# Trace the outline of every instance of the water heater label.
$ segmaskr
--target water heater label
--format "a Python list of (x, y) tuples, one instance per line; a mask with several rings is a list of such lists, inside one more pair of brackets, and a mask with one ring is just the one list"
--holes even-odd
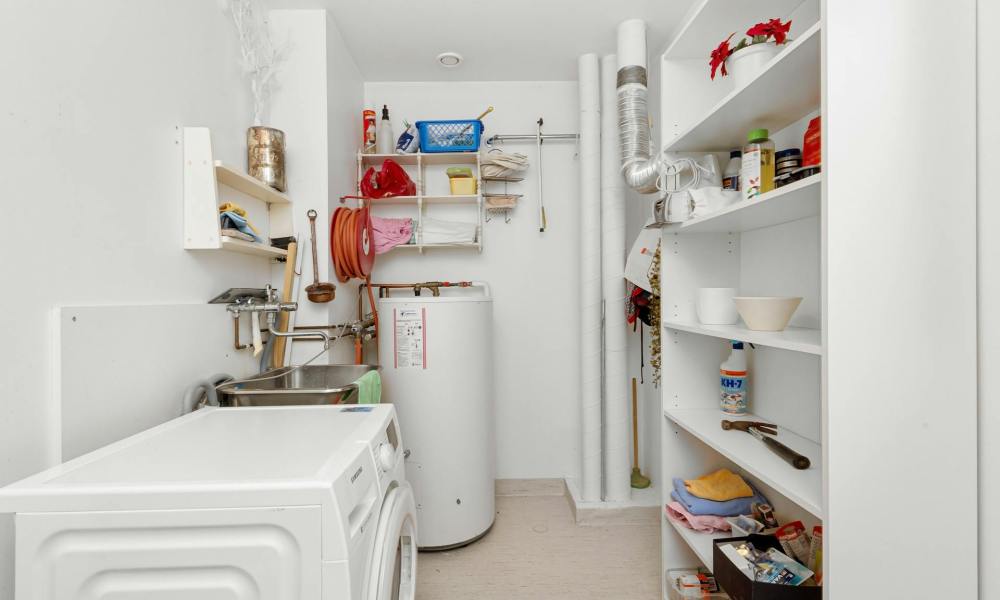
[(426, 309), (406, 308), (404, 309), (394, 309), (394, 368), (421, 368), (426, 369)]

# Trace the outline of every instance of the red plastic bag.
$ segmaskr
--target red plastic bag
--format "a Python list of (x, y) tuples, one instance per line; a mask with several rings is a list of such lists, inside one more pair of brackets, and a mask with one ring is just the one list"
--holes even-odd
[(378, 172), (374, 167), (370, 167), (361, 178), (360, 187), (363, 197), (375, 199), (397, 196), (411, 196), (416, 195), (416, 186), (403, 168), (397, 163), (391, 159), (386, 159)]

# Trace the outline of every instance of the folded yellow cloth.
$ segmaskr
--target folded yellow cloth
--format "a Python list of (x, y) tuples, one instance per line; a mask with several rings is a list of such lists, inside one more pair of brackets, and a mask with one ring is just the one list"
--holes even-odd
[(232, 202), (226, 202), (218, 207), (219, 213), (228, 212), (232, 212), (246, 219), (247, 219), (247, 224), (256, 234), (260, 235), (259, 230), (252, 224), (247, 216), (247, 211), (237, 204)]
[(684, 481), (686, 489), (692, 494), (700, 498), (722, 502), (731, 500), (736, 498), (749, 497), (754, 495), (752, 488), (738, 475), (726, 469), (721, 469), (696, 479)]

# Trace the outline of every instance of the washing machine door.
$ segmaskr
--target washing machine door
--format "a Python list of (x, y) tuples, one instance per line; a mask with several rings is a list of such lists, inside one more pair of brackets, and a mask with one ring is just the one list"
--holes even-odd
[(415, 503), (411, 488), (408, 483), (402, 483), (388, 492), (384, 502), (375, 536), (375, 542), (370, 574), (368, 600), (414, 600), (415, 596), (416, 564), (417, 558)]

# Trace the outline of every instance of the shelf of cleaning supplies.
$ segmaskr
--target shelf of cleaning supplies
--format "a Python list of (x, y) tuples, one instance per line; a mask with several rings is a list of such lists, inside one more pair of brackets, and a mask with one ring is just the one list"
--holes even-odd
[(717, 538), (731, 537), (731, 534), (725, 532), (713, 534), (695, 531), (677, 523), (666, 516), (665, 511), (662, 517), (679, 535), (708, 570), (712, 571), (713, 563), (713, 540)]
[(261, 243), (255, 243), (222, 235), (220, 241), (222, 249), (241, 253), (274, 258), (283, 258), (287, 256), (287, 251), (280, 248), (265, 245)]
[(757, 77), (729, 94), (713, 107), (700, 120), (666, 143), (665, 152), (689, 152), (722, 151), (744, 146), (748, 131), (758, 128), (766, 128), (773, 132), (781, 129), (820, 109), (820, 79), (821, 23), (816, 23), (784, 48), (762, 71)]
[(822, 174), (817, 174), (761, 195), (755, 199), (741, 201), (713, 214), (665, 227), (663, 231), (671, 233), (713, 233), (744, 232), (820, 215), (820, 193)]
[(763, 346), (817, 355), (822, 355), (821, 331), (817, 329), (794, 327), (788, 327), (782, 331), (761, 331), (751, 330), (739, 323), (732, 325), (707, 325), (699, 323), (672, 321), (665, 321), (663, 327), (668, 329), (724, 339), (741, 341)]
[(786, 20), (805, 0), (755, 0), (751, 2), (727, 0), (700, 0), (688, 12), (682, 24), (674, 33), (664, 55), (668, 59), (693, 59), (704, 60), (707, 65), (710, 51), (733, 32), (741, 33), (755, 23), (778, 17)]
[(362, 165), (366, 167), (371, 166), (380, 166), (386, 159), (390, 159), (401, 165), (443, 165), (478, 164), (478, 152), (456, 152), (454, 153), (423, 153), (401, 154), (360, 154)]
[(744, 419), (728, 416), (716, 408), (668, 408), (663, 412), (667, 418), (740, 467), (749, 475), (759, 480), (818, 518), (822, 519), (822, 451), (818, 443), (780, 428), (775, 439), (810, 459), (811, 467), (804, 470), (795, 469), (753, 436), (742, 431), (721, 429), (721, 419), (726, 418), (733, 420), (767, 420), (753, 415), (747, 415)]
[(258, 199), (268, 204), (290, 204), (291, 200), (283, 193), (276, 190), (236, 168), (226, 165), (220, 161), (215, 161), (215, 172), (218, 183), (237, 190), (250, 196)]

